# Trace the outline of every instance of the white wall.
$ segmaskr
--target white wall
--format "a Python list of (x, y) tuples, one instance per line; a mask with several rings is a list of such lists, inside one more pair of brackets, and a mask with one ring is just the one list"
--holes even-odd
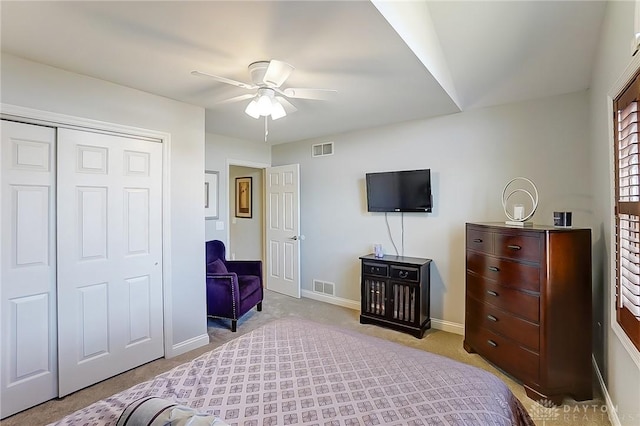
[[(219, 171), (220, 201), (219, 211), (220, 213), (219, 220), (206, 220), (205, 240), (219, 239), (228, 245), (228, 229), (230, 225), (229, 205), (228, 201), (229, 191), (229, 183), (228, 168), (229, 164), (256, 165), (271, 165), (271, 146), (265, 143), (257, 143), (215, 134), (206, 133), (206, 153), (205, 165), (207, 170)], [(222, 227), (222, 229), (216, 229), (216, 222)]]
[(612, 169), (609, 124), (611, 117), (608, 111), (609, 102), (607, 95), (631, 61), (630, 46), (633, 33), (634, 13), (634, 2), (608, 2), (606, 15), (602, 29), (599, 49), (592, 79), (590, 98), (590, 139), (592, 154), (591, 172), (593, 185), (594, 207), (593, 227), (594, 231), (594, 319), (602, 325), (595, 327), (596, 349), (595, 355), (613, 405), (618, 409), (618, 417), (622, 425), (640, 424), (640, 368), (635, 364), (612, 329), (611, 315), (614, 301), (610, 297), (612, 265), (611, 260), (613, 237), (611, 230), (612, 216), (612, 192), (611, 183)]
[[(502, 188), (513, 177), (524, 176), (534, 180), (540, 192), (540, 206), (534, 218), (535, 223), (552, 225), (553, 210), (574, 211), (574, 226), (590, 226), (592, 219), (590, 191), (590, 161), (588, 145), (588, 94), (583, 92), (546, 99), (455, 114), (438, 118), (373, 129), (310, 141), (273, 146), (273, 165), (300, 163), (301, 177), (301, 233), (307, 237), (301, 244), (301, 288), (311, 290), (312, 279), (334, 282), (336, 296), (358, 302), (360, 291), (358, 257), (371, 252), (373, 243), (382, 243), (387, 253), (395, 254), (388, 236), (383, 213), (366, 213), (365, 172), (425, 168), (431, 168), (434, 209), (432, 214), (404, 214), (405, 255), (434, 259), (431, 269), (431, 317), (463, 325), (464, 319), (465, 256), (464, 238), (465, 221), (505, 221), (501, 201)], [(335, 142), (335, 155), (311, 158), (311, 144), (331, 140)], [(400, 214), (389, 214), (389, 220), (397, 245), (400, 240)]]
[[(244, 260), (254, 260), (263, 258), (263, 242), (264, 238), (263, 229), (264, 220), (263, 203), (264, 186), (263, 181), (263, 170), (259, 169), (241, 166), (230, 166), (229, 171), (229, 188), (230, 200), (234, 200), (229, 203), (230, 231), (229, 252), (227, 255), (229, 259)], [(252, 218), (239, 218), (235, 217), (235, 201), (236, 194), (235, 187), (235, 177), (252, 177)]]
[(204, 113), (203, 109), (104, 81), (72, 73), (26, 60), (7, 54), (1, 54), (1, 91), (3, 103), (73, 116), (164, 132), (171, 134), (170, 170), (171, 174), (171, 241), (170, 278), (172, 285), (171, 302), (171, 317), (164, 320), (171, 322), (172, 336), (168, 336), (174, 349), (168, 356), (208, 343), (204, 278), (204, 247), (203, 243), (204, 227), (203, 187), (204, 151)]

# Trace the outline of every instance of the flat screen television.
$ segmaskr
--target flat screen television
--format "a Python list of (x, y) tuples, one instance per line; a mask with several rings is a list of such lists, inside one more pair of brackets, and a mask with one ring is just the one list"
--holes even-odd
[(369, 212), (432, 212), (432, 206), (430, 169), (422, 169), (420, 170), (412, 170), (370, 173), (366, 173), (367, 206)]

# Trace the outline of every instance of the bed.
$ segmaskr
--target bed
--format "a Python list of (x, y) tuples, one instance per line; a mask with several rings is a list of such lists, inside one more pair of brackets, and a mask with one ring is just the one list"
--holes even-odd
[(171, 370), (66, 416), (54, 425), (115, 425), (127, 407), (146, 397), (157, 397), (207, 415), (216, 416), (228, 425), (287, 425), (291, 424), (330, 425), (528, 425), (534, 424), (519, 400), (513, 395), (504, 382), (489, 372), (437, 355), (355, 332), (296, 318), (288, 318), (273, 321)]

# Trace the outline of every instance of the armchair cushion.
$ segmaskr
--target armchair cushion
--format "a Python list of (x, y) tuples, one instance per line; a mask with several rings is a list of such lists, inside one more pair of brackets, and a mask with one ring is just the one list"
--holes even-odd
[(262, 286), (260, 278), (258, 276), (246, 275), (237, 275), (240, 294), (240, 299), (242, 300), (246, 299), (253, 293), (261, 289)]
[(221, 259), (216, 259), (216, 260), (207, 264), (206, 273), (209, 274), (216, 274), (221, 273), (225, 274), (229, 272), (228, 271), (225, 265)]

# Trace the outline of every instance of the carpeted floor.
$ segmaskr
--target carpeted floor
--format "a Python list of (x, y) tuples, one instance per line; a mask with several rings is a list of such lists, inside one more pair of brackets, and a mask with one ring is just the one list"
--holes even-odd
[(68, 414), (92, 403), (147, 380), (162, 372), (181, 364), (238, 336), (255, 329), (274, 319), (289, 316), (295, 316), (354, 330), (366, 334), (373, 335), (408, 346), (443, 355), (487, 370), (502, 378), (531, 414), (536, 424), (549, 426), (588, 425), (610, 425), (604, 404), (599, 394), (599, 390), (594, 379), (594, 400), (579, 402), (565, 399), (563, 406), (549, 408), (540, 406), (527, 397), (521, 385), (476, 355), (467, 353), (462, 346), (463, 336), (436, 330), (428, 330), (422, 340), (407, 334), (371, 325), (360, 325), (358, 311), (308, 299), (296, 299), (267, 291), (262, 312), (253, 311), (244, 316), (238, 323), (238, 332), (230, 333), (228, 320), (209, 320), (208, 329), (211, 344), (171, 359), (160, 359), (119, 375), (77, 392), (61, 399), (49, 401), (31, 409), (19, 413), (0, 422), (4, 426), (42, 425), (56, 421)]

